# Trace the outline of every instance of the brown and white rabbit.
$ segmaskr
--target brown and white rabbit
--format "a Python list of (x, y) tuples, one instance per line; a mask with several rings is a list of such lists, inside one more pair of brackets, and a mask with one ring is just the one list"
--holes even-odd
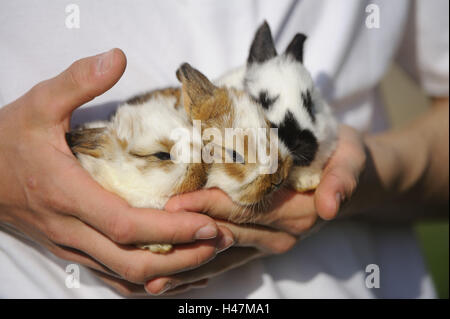
[[(171, 151), (174, 145), (189, 148), (194, 152), (197, 148), (193, 148), (189, 140), (177, 140), (171, 134), (174, 130), (184, 129), (188, 134), (192, 133), (192, 127), (189, 119), (183, 109), (175, 107), (177, 101), (176, 96), (161, 94), (141, 97), (145, 102), (139, 103), (138, 98), (133, 99), (119, 107), (111, 121), (90, 123), (79, 129), (72, 131), (65, 136), (69, 145), (83, 167), (106, 189), (118, 195), (127, 201), (132, 207), (142, 207), (162, 209), (169, 198), (176, 194), (197, 190), (206, 183), (206, 173), (202, 163), (190, 163), (186, 161), (178, 161), (177, 157), (182, 154)], [(164, 252), (170, 250), (171, 245), (148, 245), (149, 249), (156, 252)]]
[[(219, 188), (229, 195), (234, 202), (245, 208), (240, 215), (231, 215), (229, 219), (236, 222), (250, 222), (254, 211), (263, 209), (273, 192), (280, 188), (288, 176), (292, 163), (292, 159), (286, 147), (278, 142), (278, 135), (271, 135), (270, 124), (260, 106), (245, 92), (230, 88), (216, 86), (202, 73), (185, 63), (177, 70), (177, 77), (182, 83), (182, 102), (186, 111), (193, 120), (201, 121), (205, 147), (209, 144), (217, 143), (216, 139), (227, 135), (227, 130), (234, 132), (235, 143), (230, 143), (230, 146), (219, 142), (219, 155), (215, 154), (215, 159), (208, 168), (206, 188)], [(264, 163), (258, 159), (258, 151), (269, 154), (269, 163)], [(256, 133), (259, 128), (266, 135), (266, 139), (259, 139)], [(208, 130), (219, 134), (205, 135)], [(244, 146), (240, 151), (236, 146), (240, 144)], [(230, 159), (227, 164), (226, 158)]]

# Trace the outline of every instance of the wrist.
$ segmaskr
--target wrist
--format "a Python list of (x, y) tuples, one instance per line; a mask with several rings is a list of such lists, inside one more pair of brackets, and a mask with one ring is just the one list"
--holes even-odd
[(405, 168), (402, 158), (398, 150), (395, 146), (395, 142), (391, 142), (396, 138), (390, 134), (381, 134), (379, 135), (368, 135), (364, 137), (364, 143), (366, 151), (367, 159), (366, 167), (363, 176), (362, 184), (366, 185), (371, 188), (376, 188), (384, 198), (386, 196), (391, 197), (400, 192), (399, 186), (404, 184)]
[(372, 214), (377, 208), (394, 199), (397, 193), (396, 189), (402, 175), (402, 166), (397, 151), (390, 145), (388, 136), (378, 135), (367, 135), (362, 137), (363, 147), (366, 155), (366, 159), (364, 167), (359, 176), (358, 185), (350, 201), (345, 204), (340, 211), (339, 215), (344, 218), (354, 216)]

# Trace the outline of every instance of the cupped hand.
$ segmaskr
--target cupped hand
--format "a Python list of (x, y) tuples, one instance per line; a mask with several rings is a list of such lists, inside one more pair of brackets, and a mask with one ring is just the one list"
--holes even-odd
[(268, 211), (254, 214), (252, 219), (256, 225), (238, 225), (227, 221), (239, 211), (239, 207), (234, 204), (226, 194), (217, 189), (208, 189), (175, 196), (167, 203), (165, 210), (172, 212), (202, 212), (217, 219), (218, 224), (229, 229), (233, 234), (235, 241), (233, 247), (220, 254), (210, 262), (196, 269), (167, 276), (155, 278), (147, 282), (146, 289), (152, 293), (172, 293), (188, 290), (190, 284), (208, 279), (255, 259), (266, 255), (284, 253), (293, 247), (300, 236), (308, 233), (319, 219), (328, 220), (335, 218), (344, 203), (349, 201), (357, 188), (359, 179), (365, 168), (366, 160), (366, 151), (362, 136), (355, 130), (347, 126), (341, 125), (339, 133), (338, 147), (324, 169), (321, 181), (315, 192), (311, 193), (297, 193), (291, 190), (283, 190), (274, 197), (271, 207)]
[[(197, 267), (214, 257), (227, 240), (232, 242), (231, 233), (226, 229), (220, 230), (213, 219), (205, 215), (193, 213), (170, 213), (153, 209), (133, 209), (122, 199), (106, 191), (90, 177), (73, 156), (65, 140), (65, 133), (69, 130), (71, 111), (108, 90), (117, 82), (125, 70), (126, 58), (121, 50), (114, 49), (103, 54), (78, 60), (66, 70), (54, 78), (39, 83), (24, 95), (0, 110), (0, 223), (9, 225), (39, 242), (59, 257), (85, 265), (101, 272), (136, 283), (142, 283), (151, 278)], [(168, 255), (159, 255), (135, 248), (135, 243), (165, 243), (180, 244)]]

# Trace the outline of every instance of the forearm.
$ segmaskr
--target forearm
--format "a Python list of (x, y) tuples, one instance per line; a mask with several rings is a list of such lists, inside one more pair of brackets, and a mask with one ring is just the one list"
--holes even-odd
[(389, 131), (378, 135), (365, 136), (365, 141), (368, 158), (365, 171), (361, 178), (358, 189), (354, 197), (343, 210), (348, 214), (355, 214), (363, 212), (364, 216), (384, 221), (401, 221), (414, 220), (422, 218), (448, 217), (449, 148), (449, 117), (448, 98), (445, 99), (435, 100), (429, 111), (402, 129)]

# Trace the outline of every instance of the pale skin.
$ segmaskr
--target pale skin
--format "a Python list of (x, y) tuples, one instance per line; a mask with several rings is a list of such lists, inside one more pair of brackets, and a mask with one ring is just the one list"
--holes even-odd
[[(408, 127), (376, 136), (363, 136), (349, 127), (341, 126), (338, 148), (326, 167), (320, 184), (314, 193), (302, 194), (285, 190), (276, 196), (271, 210), (257, 219), (257, 226), (237, 225), (223, 221), (236, 207), (221, 190), (203, 190), (174, 197), (166, 204), (165, 211), (131, 208), (119, 198), (102, 190), (78, 164), (65, 143), (64, 134), (68, 129), (70, 114), (74, 109), (106, 91), (116, 83), (125, 69), (126, 59), (120, 50), (114, 50), (112, 59), (99, 64), (108, 66), (106, 71), (98, 73), (98, 57), (80, 60), (56, 78), (40, 83), (19, 99), (0, 110), (0, 174), (5, 182), (0, 185), (0, 222), (9, 224), (38, 241), (59, 257), (80, 263), (94, 269), (100, 278), (123, 295), (134, 296), (145, 293), (171, 295), (206, 286), (208, 279), (259, 257), (286, 252), (296, 244), (300, 236), (312, 228), (319, 218), (326, 220), (353, 215), (385, 221), (404, 222), (428, 217), (420, 207), (433, 206), (433, 212), (439, 216), (447, 216), (448, 200), (448, 98), (435, 99), (432, 108)], [(178, 244), (170, 255), (158, 255), (130, 248), (133, 243), (164, 242)], [(196, 232), (205, 225), (212, 225), (212, 232), (203, 233), (202, 240), (195, 236)], [(418, 209), (388, 210), (395, 204), (405, 207), (405, 202)], [(198, 212), (207, 213), (211, 218)]]
[[(150, 278), (197, 267), (211, 259), (220, 251), (233, 242), (229, 229), (220, 229), (211, 217), (194, 213), (169, 213), (161, 210), (131, 208), (125, 201), (103, 189), (81, 167), (67, 145), (64, 136), (68, 130), (71, 111), (111, 88), (119, 79), (125, 70), (126, 58), (122, 51), (115, 49), (105, 54), (76, 61), (65, 71), (56, 77), (38, 84), (20, 98), (0, 109), (0, 222), (24, 233), (48, 249), (57, 256), (87, 266), (100, 272), (132, 282), (141, 284)], [(133, 247), (133, 243), (167, 243), (180, 244), (174, 252), (166, 256), (155, 254)]]

